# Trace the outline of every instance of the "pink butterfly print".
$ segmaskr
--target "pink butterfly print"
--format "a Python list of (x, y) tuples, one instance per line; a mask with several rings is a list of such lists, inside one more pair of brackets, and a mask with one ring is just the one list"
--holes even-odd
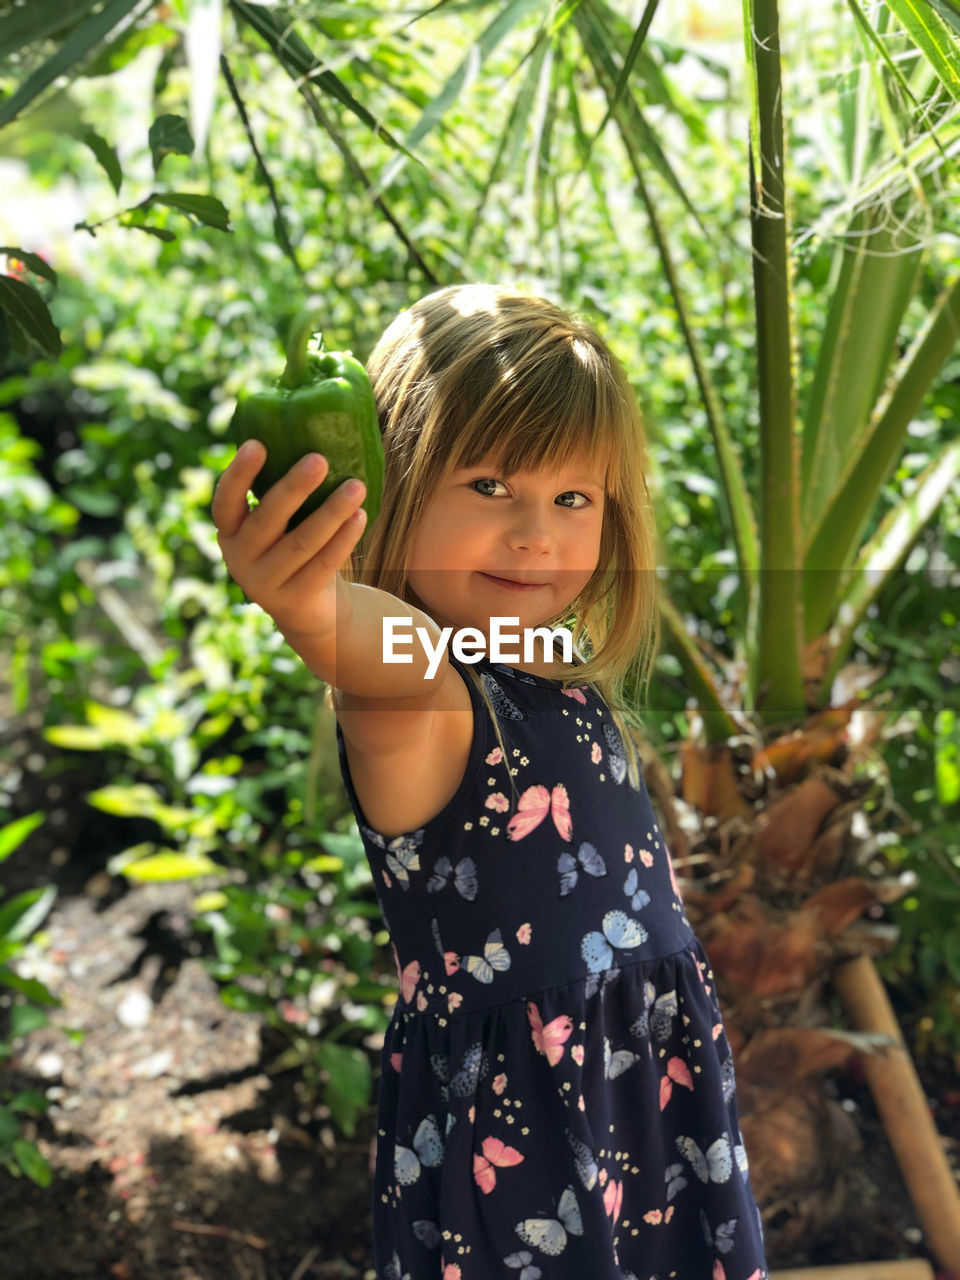
[(445, 968), (447, 976), (451, 976), (458, 971), (460, 964), (460, 955), (454, 951), (443, 952)]
[(518, 802), (518, 811), (507, 823), (507, 837), (516, 842), (531, 833), (550, 813), (557, 831), (564, 840), (570, 841), (572, 834), (568, 793), (563, 783), (557, 783), (550, 792), (544, 785), (535, 785), (525, 789)]
[(413, 960), (403, 969), (400, 975), (400, 984), (403, 998), (406, 1003), (412, 1002), (415, 989), (421, 975), (421, 969), (418, 960)]
[(482, 1142), (483, 1155), (474, 1154), (473, 1163), (473, 1170), (476, 1183), (485, 1194), (489, 1194), (496, 1186), (496, 1169), (514, 1166), (522, 1162), (525, 1157), (514, 1148), (503, 1143), (500, 1139), (489, 1137)]
[(444, 1267), (442, 1280), (462, 1280), (462, 1274), (460, 1266), (456, 1264), (446, 1264)]
[(560, 1015), (544, 1026), (537, 1004), (531, 1001), (527, 1006), (528, 1018), (531, 1024), (533, 1041), (538, 1051), (545, 1054), (550, 1065), (555, 1066), (563, 1054), (563, 1045), (572, 1033), (573, 1023), (569, 1015)]
[(610, 1180), (604, 1191), (604, 1203), (607, 1214), (611, 1217), (615, 1225), (620, 1215), (623, 1195), (623, 1182)]
[(667, 1073), (661, 1078), (659, 1093), (660, 1110), (663, 1111), (672, 1095), (674, 1081), (693, 1091), (694, 1087), (691, 1074), (684, 1060), (677, 1056), (673, 1056), (667, 1063)]
[(392, 1068), (399, 1074), (401, 1072), (402, 1064), (402, 1053), (394, 1053), (390, 1055), (390, 1060)]
[(671, 884), (675, 897), (682, 902), (682, 898), (669, 850), (665, 849)]
[(586, 705), (586, 697), (582, 691), (582, 687), (577, 687), (573, 688), (566, 688), (562, 690), (562, 693), (579, 701), (582, 705)]

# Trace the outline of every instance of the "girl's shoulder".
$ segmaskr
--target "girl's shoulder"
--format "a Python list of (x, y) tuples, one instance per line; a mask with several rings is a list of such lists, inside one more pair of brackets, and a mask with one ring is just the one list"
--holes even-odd
[(387, 709), (365, 710), (353, 715), (348, 695), (341, 695), (337, 711), (352, 783), (368, 826), (389, 839), (418, 830), (440, 815), (460, 790), (470, 759), (474, 736), (473, 702), (464, 678), (452, 663), (443, 664), (443, 677), (430, 710), (422, 715), (415, 729), (398, 731), (391, 723), (392, 718), (398, 726), (407, 712)]

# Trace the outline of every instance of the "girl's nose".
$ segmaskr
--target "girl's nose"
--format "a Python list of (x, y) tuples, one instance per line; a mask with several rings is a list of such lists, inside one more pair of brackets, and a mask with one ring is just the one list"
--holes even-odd
[(545, 520), (531, 511), (522, 516), (519, 516), (508, 534), (508, 541), (513, 549), (537, 552), (547, 552), (552, 546), (552, 535)]

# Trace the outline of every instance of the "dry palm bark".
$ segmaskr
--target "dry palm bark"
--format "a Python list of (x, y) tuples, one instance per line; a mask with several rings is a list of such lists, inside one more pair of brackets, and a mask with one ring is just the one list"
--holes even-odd
[[(913, 877), (889, 875), (876, 836), (892, 806), (884, 803), (883, 763), (874, 746), (884, 717), (854, 696), (840, 705), (814, 714), (799, 728), (767, 740), (741, 736), (713, 747), (683, 743), (679, 797), (665, 768), (639, 740), (648, 787), (661, 812), (689, 917), (710, 958), (736, 1064), (741, 1125), (771, 1255), (786, 1255), (809, 1242), (844, 1213), (847, 1171), (862, 1143), (855, 1122), (824, 1089), (823, 1074), (843, 1068), (855, 1054), (880, 1055), (899, 1043), (889, 1033), (832, 1028), (828, 997), (833, 967), (855, 957), (880, 955), (896, 941), (893, 927), (864, 918), (874, 905), (894, 902), (912, 887)], [(955, 1248), (949, 1225), (937, 1253)], [(960, 1222), (955, 1200), (946, 1219)]]

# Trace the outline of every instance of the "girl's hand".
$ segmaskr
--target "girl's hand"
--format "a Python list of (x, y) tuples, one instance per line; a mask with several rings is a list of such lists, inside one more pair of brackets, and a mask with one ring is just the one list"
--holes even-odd
[[(246, 495), (266, 458), (266, 448), (259, 440), (246, 441), (218, 480), (211, 509), (219, 546), (231, 576), (250, 598), (273, 618), (281, 632), (306, 633), (319, 640), (332, 635), (335, 626), (338, 571), (346, 563), (365, 526), (366, 513), (359, 507), (366, 493), (361, 481), (346, 481), (291, 532), (285, 533), (288, 520), (329, 472), (327, 460), (315, 452), (303, 458), (266, 492), (257, 506), (250, 511)], [(348, 492), (351, 483), (360, 486), (355, 495)]]

